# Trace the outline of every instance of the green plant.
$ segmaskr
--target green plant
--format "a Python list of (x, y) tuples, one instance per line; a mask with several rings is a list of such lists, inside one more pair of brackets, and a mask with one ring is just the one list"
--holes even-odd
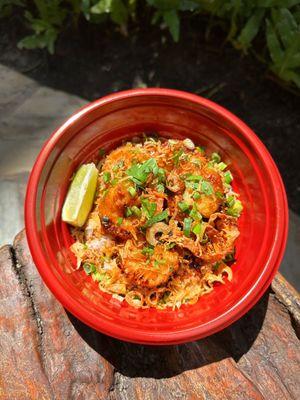
[(180, 21), (182, 16), (189, 15), (196, 20), (201, 15), (208, 16), (206, 25), (209, 32), (212, 20), (219, 22), (227, 32), (227, 38), (236, 48), (245, 53), (254, 50), (261, 60), (268, 64), (271, 71), (282, 80), (300, 88), (300, 0), (138, 0), (77, 0), (5, 0), (0, 0), (0, 18), (9, 15), (15, 7), (24, 8), (25, 21), (33, 33), (20, 41), (19, 47), (28, 49), (39, 48), (46, 48), (53, 55), (55, 42), (63, 30), (71, 23), (75, 23), (82, 16), (91, 23), (100, 23), (109, 19), (120, 27), (121, 32), (126, 33), (129, 20), (138, 20), (137, 3), (140, 14), (146, 11), (152, 12), (152, 23), (168, 29), (174, 41), (177, 42), (180, 38)]

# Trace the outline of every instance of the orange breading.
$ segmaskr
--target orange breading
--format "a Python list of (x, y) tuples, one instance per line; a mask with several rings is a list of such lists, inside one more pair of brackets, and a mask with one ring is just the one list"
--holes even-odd
[(167, 251), (163, 245), (155, 245), (154, 253), (148, 258), (143, 253), (141, 247), (137, 247), (131, 240), (128, 240), (125, 245), (120, 251), (122, 262), (122, 266), (127, 276), (134, 285), (139, 285), (143, 287), (152, 288), (158, 286), (167, 282), (169, 278), (179, 267), (179, 255), (174, 251)]

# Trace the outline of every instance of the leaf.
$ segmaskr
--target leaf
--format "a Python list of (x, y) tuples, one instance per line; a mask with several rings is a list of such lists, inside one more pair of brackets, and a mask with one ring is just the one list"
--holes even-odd
[[(296, 73), (295, 71), (290, 70), (286, 70), (280, 74), (281, 79), (282, 79), (288, 82), (293, 82), (300, 90), (300, 73)], [(275, 73), (278, 71), (274, 71)]]
[(113, 0), (101, 0), (91, 8), (91, 12), (95, 14), (99, 14), (110, 13), (112, 10), (112, 4)]
[(147, 221), (145, 225), (142, 227), (147, 228), (158, 222), (162, 221), (168, 217), (168, 212), (169, 211), (165, 210), (164, 211), (160, 213), (155, 215)]
[(122, 0), (113, 0), (112, 3), (111, 19), (116, 23), (120, 25), (125, 24), (127, 21), (128, 17), (128, 13), (127, 9), (124, 4)]
[(18, 44), (18, 48), (23, 49), (23, 48), (30, 49), (41, 48), (39, 49), (47, 48), (50, 54), (54, 54), (54, 44), (56, 40), (58, 35), (58, 31), (56, 29), (52, 28), (46, 31), (42, 34), (36, 35), (31, 35), (27, 36), (21, 40)]
[(198, 3), (194, 1), (190, 0), (180, 0), (180, 3), (178, 9), (182, 11), (194, 11), (202, 6)]
[(101, 0), (91, 8), (91, 12), (95, 14), (106, 14), (110, 13), (111, 15), (111, 19), (116, 23), (120, 25), (121, 25), (127, 22), (128, 16), (128, 12), (122, 0)]
[(272, 24), (268, 18), (266, 21), (266, 37), (268, 48), (271, 58), (275, 64), (279, 64), (283, 63), (284, 53)]
[(259, 7), (271, 8), (274, 7), (283, 7), (290, 8), (298, 4), (299, 4), (299, 0), (258, 0), (256, 4), (258, 8)]
[(175, 10), (179, 9), (180, 5), (180, 0), (147, 0), (147, 3), (151, 6), (156, 8), (161, 11)]
[(297, 30), (298, 28), (297, 23), (294, 18), (290, 11), (287, 9), (283, 9), (275, 10), (276, 9), (272, 10), (272, 20), (274, 24), (275, 28), (278, 33), (281, 40), (284, 46), (287, 47), (294, 41), (294, 34)]
[(150, 202), (148, 199), (144, 198), (142, 200), (141, 198), (142, 209), (147, 218), (152, 218), (156, 211), (157, 207), (156, 203)]
[(153, 173), (158, 170), (158, 168), (156, 160), (152, 158), (151, 158), (147, 160), (147, 161), (133, 165), (126, 171), (126, 174), (129, 175), (134, 182), (139, 185), (143, 185), (146, 181), (150, 173), (153, 172)]
[(253, 39), (254, 39), (258, 32), (261, 26), (261, 22), (265, 14), (265, 10), (263, 9), (257, 9), (253, 15), (249, 18), (246, 24), (242, 30), (237, 40), (238, 44), (240, 45), (242, 49), (246, 50), (250, 45)]

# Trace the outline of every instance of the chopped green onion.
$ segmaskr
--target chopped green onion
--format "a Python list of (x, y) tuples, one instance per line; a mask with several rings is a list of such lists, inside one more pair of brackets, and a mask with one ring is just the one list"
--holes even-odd
[(200, 235), (202, 232), (203, 228), (202, 223), (198, 223), (193, 227), (192, 232), (196, 235)]
[(155, 215), (147, 221), (145, 225), (144, 224), (144, 228), (147, 228), (153, 225), (158, 222), (162, 221), (168, 217), (168, 212), (169, 211), (165, 210), (164, 211), (160, 213)]
[(212, 185), (207, 181), (202, 181), (201, 184), (201, 192), (205, 194), (206, 195), (210, 195), (214, 193), (214, 191)]
[(181, 149), (177, 151), (173, 156), (173, 158), (172, 156), (175, 166), (178, 166), (180, 159), (181, 155), (184, 153), (183, 150), (184, 149)]
[(107, 171), (103, 173), (103, 180), (105, 183), (109, 183), (110, 179), (111, 179), (111, 175), (109, 171), (108, 173)]
[(96, 272), (92, 274), (92, 279), (97, 282), (101, 282), (105, 277), (106, 275), (107, 274), (103, 273)]
[(205, 232), (201, 241), (201, 244), (206, 244), (207, 243), (209, 239), (206, 233)]
[(133, 214), (139, 218), (141, 217), (141, 211), (137, 206), (133, 206), (132, 208), (131, 206), (131, 210)]
[(163, 184), (159, 184), (156, 186), (156, 190), (160, 193), (163, 193), (165, 189)]
[(173, 248), (177, 245), (176, 244), (175, 242), (170, 242), (172, 243), (167, 244), (166, 248), (167, 248), (168, 250)]
[(189, 205), (187, 203), (183, 202), (178, 202), (178, 206), (182, 212), (187, 212), (189, 209)]
[(117, 224), (119, 227), (122, 223), (123, 222), (123, 218), (121, 217), (120, 216), (117, 220)]
[(219, 191), (216, 191), (215, 193), (216, 197), (220, 198), (218, 199), (223, 199), (223, 193)]
[(130, 187), (127, 189), (131, 197), (134, 197), (137, 193), (135, 188), (134, 187)]
[(192, 219), (196, 221), (201, 220), (202, 220), (202, 216), (200, 212), (197, 209), (197, 207), (195, 203), (192, 209), (189, 214)]
[(226, 213), (231, 216), (235, 217), (239, 217), (243, 209), (243, 206), (240, 200), (236, 200), (232, 206), (226, 210)]
[(92, 273), (94, 273), (96, 270), (96, 266), (94, 264), (90, 263), (84, 263), (83, 266), (83, 268), (86, 274), (89, 275)]
[(220, 163), (221, 159), (220, 155), (218, 153), (214, 152), (211, 154), (211, 160), (216, 163)]
[(103, 157), (105, 153), (105, 150), (102, 148), (100, 148), (99, 151), (99, 157)]
[(196, 149), (199, 153), (200, 151), (200, 154), (204, 154), (205, 152), (205, 148), (202, 146), (197, 146)]
[(125, 210), (125, 216), (128, 217), (132, 216), (133, 213), (130, 207), (127, 207)]
[(221, 263), (222, 262), (218, 261), (214, 263), (212, 267), (214, 272), (217, 272), (218, 269), (221, 264)]
[(232, 196), (228, 196), (226, 199), (226, 204), (228, 207), (232, 207), (234, 204), (236, 199), (235, 196), (231, 195)]
[(226, 263), (227, 262), (231, 262), (235, 260), (235, 252), (233, 252), (226, 254), (226, 255), (223, 261)]
[(184, 221), (183, 228), (183, 232), (185, 236), (190, 237), (191, 227), (192, 223), (192, 219), (190, 218), (185, 218)]
[(222, 170), (226, 169), (227, 166), (228, 165), (223, 162), (221, 162), (216, 165), (216, 166), (219, 170), (224, 171)]
[(194, 192), (192, 196), (193, 199), (197, 200), (201, 198), (201, 194), (198, 192)]
[(233, 178), (233, 177), (230, 171), (229, 170), (225, 172), (224, 175), (224, 179), (227, 184), (230, 184), (232, 182)]
[(118, 183), (119, 179), (118, 178), (114, 178), (111, 182), (112, 185), (114, 186)]
[(153, 248), (149, 246), (145, 246), (144, 248), (143, 246), (142, 253), (143, 254), (148, 256), (153, 255), (154, 251), (154, 249)]
[(199, 175), (188, 174), (190, 175), (186, 175), (185, 178), (186, 181), (192, 181), (199, 182), (204, 179), (203, 178), (203, 177)]

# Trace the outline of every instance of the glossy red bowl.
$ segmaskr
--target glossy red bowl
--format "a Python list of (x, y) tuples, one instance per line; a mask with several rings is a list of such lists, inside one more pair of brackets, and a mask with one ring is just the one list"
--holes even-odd
[[(263, 144), (248, 126), (224, 108), (208, 100), (192, 94), (173, 90), (156, 88), (133, 90), (117, 93), (95, 101), (78, 111), (51, 136), (39, 154), (30, 176), (25, 203), (25, 219), (27, 239), (33, 259), (44, 281), (62, 305), (79, 319), (93, 328), (108, 335), (131, 342), (158, 345), (181, 343), (205, 337), (224, 328), (242, 316), (258, 301), (270, 284), (279, 266), (286, 244), (288, 224), (288, 210), (285, 190), (277, 167)], [(234, 176), (234, 186), (240, 194), (245, 209), (240, 220), (240, 236), (237, 242), (237, 260), (233, 267), (233, 281), (216, 287), (213, 292), (201, 298), (194, 306), (182, 306), (179, 310), (160, 311), (153, 309), (136, 309), (101, 292), (96, 285), (82, 270), (74, 271), (74, 259), (68, 248), (71, 240), (67, 226), (61, 220), (61, 209), (72, 174), (81, 163), (95, 159), (100, 147), (109, 150), (138, 133), (158, 131), (163, 136), (175, 138), (191, 138), (194, 142), (205, 146), (207, 150), (219, 152), (225, 162), (229, 163)]]

